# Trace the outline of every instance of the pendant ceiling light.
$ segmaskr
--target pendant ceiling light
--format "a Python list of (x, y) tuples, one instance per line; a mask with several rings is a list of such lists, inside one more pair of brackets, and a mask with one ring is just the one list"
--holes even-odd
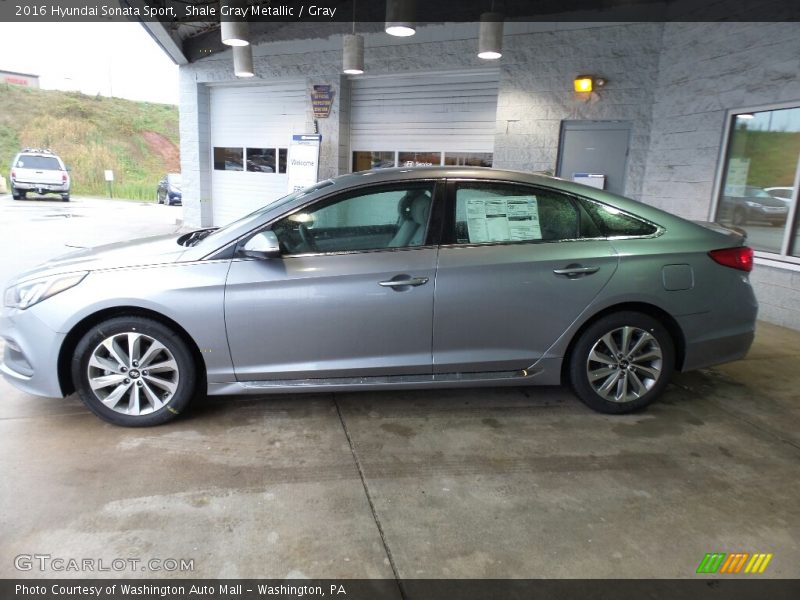
[(348, 34), (343, 37), (343, 74), (358, 75), (363, 74), (364, 70), (364, 37), (355, 33), (356, 7), (356, 1), (354, 0), (353, 7), (353, 11), (352, 34)]
[(415, 34), (416, 16), (416, 0), (387, 0), (386, 5), (386, 17), (385, 30), (387, 34), (400, 37), (407, 37)]
[(343, 51), (343, 73), (353, 75), (359, 75), (364, 73), (364, 40), (363, 36), (355, 34), (348, 34), (344, 36)]
[(488, 12), (481, 15), (479, 34), (479, 46), (478, 57), (485, 60), (494, 60), (499, 59), (502, 55), (503, 30), (504, 28), (503, 15), (496, 12)]
[[(249, 45), (249, 25), (247, 21), (243, 20), (228, 21), (224, 19), (220, 24), (222, 43), (231, 46), (245, 46)], [(220, 10), (221, 14), (230, 15), (238, 11), (232, 9), (237, 9), (241, 10), (247, 7), (245, 0), (220, 0)], [(235, 17), (227, 16), (221, 18), (229, 19)]]
[(251, 44), (246, 46), (236, 46), (232, 47), (233, 55), (234, 72), (236, 77), (245, 78), (254, 77), (253, 58), (252, 48)]

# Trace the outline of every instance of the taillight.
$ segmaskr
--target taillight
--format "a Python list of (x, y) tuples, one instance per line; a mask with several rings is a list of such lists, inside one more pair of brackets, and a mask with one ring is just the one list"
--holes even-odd
[(67, 181), (67, 176), (66, 172), (62, 172), (62, 184), (65, 184)]
[(15, 180), (16, 176), (16, 174), (15, 170), (12, 169), (11, 172), (11, 179), (14, 180)]
[(753, 249), (746, 246), (714, 250), (708, 253), (711, 258), (716, 262), (722, 265), (743, 271), (750, 272), (753, 267)]

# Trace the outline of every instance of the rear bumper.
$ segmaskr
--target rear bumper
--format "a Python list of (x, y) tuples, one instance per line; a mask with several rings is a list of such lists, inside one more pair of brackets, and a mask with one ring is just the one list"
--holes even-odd
[(44, 193), (69, 193), (69, 184), (41, 184), (21, 182), (14, 181), (12, 184), (15, 189), (19, 191), (34, 191)]

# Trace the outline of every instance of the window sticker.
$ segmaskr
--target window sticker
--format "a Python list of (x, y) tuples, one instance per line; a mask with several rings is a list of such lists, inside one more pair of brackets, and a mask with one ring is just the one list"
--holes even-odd
[(536, 196), (497, 198), (471, 198), (466, 200), (467, 225), (470, 243), (537, 240), (542, 238), (539, 219), (538, 200)]

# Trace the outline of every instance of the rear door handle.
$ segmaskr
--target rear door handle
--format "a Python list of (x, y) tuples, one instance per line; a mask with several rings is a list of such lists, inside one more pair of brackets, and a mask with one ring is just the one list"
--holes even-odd
[(401, 279), (394, 279), (378, 282), (378, 286), (395, 288), (402, 287), (407, 287), (411, 286), (414, 287), (424, 285), (429, 281), (429, 277), (419, 277), (409, 278), (408, 277)]
[(593, 274), (599, 271), (599, 267), (595, 266), (568, 265), (567, 267), (560, 269), (554, 269), (553, 273), (557, 275), (562, 275), (571, 278), (575, 278)]

